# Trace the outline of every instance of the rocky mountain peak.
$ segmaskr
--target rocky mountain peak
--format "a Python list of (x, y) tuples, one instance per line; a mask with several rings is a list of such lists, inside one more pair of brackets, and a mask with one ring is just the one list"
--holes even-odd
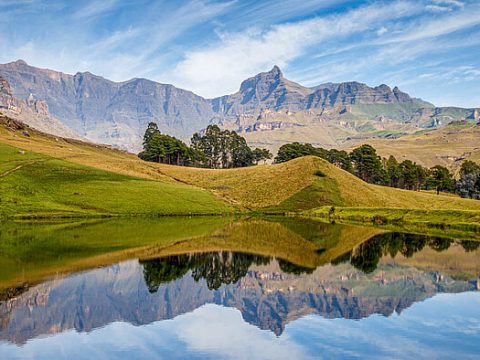
[(275, 76), (282, 77), (283, 77), (283, 74), (280, 69), (277, 65), (274, 65), (270, 71), (267, 73), (269, 73)]
[(279, 67), (275, 65), (270, 71), (260, 73), (253, 77), (249, 78), (242, 82), (240, 88), (240, 92), (250, 92), (255, 89), (259, 89), (262, 93), (266, 91), (270, 91), (280, 83), (283, 78), (283, 75)]
[(20, 59), (19, 59), (13, 63), (16, 65), (21, 66), (28, 66), (28, 65), (24, 60)]

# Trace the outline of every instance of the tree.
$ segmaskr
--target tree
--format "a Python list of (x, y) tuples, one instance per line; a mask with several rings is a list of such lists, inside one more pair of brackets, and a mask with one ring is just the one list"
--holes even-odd
[(456, 192), (462, 197), (467, 197), (476, 199), (480, 198), (480, 192), (476, 185), (480, 178), (480, 165), (472, 161), (466, 160), (462, 165), (460, 171), (460, 178), (456, 185)]
[(350, 156), (354, 164), (354, 172), (358, 177), (367, 182), (380, 184), (384, 182), (385, 175), (382, 172), (383, 167), (379, 157), (376, 152), (376, 151), (372, 146), (365, 144), (353, 150)]
[(402, 178), (402, 169), (401, 169), (399, 164), (395, 157), (391, 155), (386, 162), (385, 166), (389, 182), (389, 186), (394, 187), (398, 187), (400, 186), (400, 182)]
[(437, 195), (442, 191), (452, 191), (455, 187), (455, 181), (452, 175), (449, 170), (445, 166), (437, 165), (430, 169), (431, 173), (429, 177), (428, 182), (436, 189)]
[(222, 130), (216, 125), (209, 125), (202, 136), (196, 132), (191, 139), (191, 148), (196, 155), (195, 159), (198, 165), (210, 168), (226, 168), (250, 166), (254, 164), (254, 154), (244, 138), (233, 131)]
[(231, 134), (229, 143), (227, 145), (230, 152), (231, 162), (229, 167), (242, 167), (249, 166), (253, 165), (254, 158), (253, 153), (246, 141), (246, 140), (235, 132), (232, 132)]
[(144, 150), (137, 155), (142, 159), (148, 161), (180, 165), (184, 165), (190, 161), (189, 156), (188, 146), (178, 139), (175, 138), (168, 135), (161, 134), (156, 124), (152, 122), (148, 125), (145, 133), (143, 143)]
[(428, 169), (425, 168), (420, 165), (416, 164), (416, 171), (417, 179), (416, 190), (420, 190), (425, 184), (427, 180), (429, 174)]
[(281, 146), (274, 161), (277, 163), (285, 162), (296, 158), (304, 156), (313, 155), (318, 156), (324, 158), (326, 157), (326, 150), (322, 149), (318, 149), (314, 147), (310, 144), (304, 144), (297, 142), (286, 144)]
[(412, 190), (416, 188), (415, 187), (417, 182), (416, 166), (412, 161), (408, 160), (404, 160), (400, 165), (401, 173), (402, 173), (401, 180), (401, 187), (408, 190)]
[(336, 149), (332, 149), (326, 152), (326, 160), (340, 168), (349, 172), (353, 173), (353, 168), (351, 159), (349, 154), (345, 151), (340, 151)]
[(261, 161), (265, 162), (264, 163), (268, 160), (272, 158), (272, 155), (268, 149), (264, 149), (256, 148), (253, 151), (253, 156), (255, 164), (257, 164)]
[(152, 122), (151, 121), (148, 125), (143, 138), (143, 147), (146, 148), (149, 144), (154, 135), (160, 134), (160, 132), (156, 123)]

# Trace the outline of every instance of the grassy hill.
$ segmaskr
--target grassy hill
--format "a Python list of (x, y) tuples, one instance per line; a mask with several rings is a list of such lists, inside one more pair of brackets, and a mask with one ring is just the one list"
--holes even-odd
[(290, 212), (328, 206), (366, 208), (384, 208), (480, 210), (480, 201), (461, 199), (455, 196), (403, 190), (369, 184), (319, 158), (307, 157), (296, 159), (286, 163), (225, 170), (199, 169), (144, 162), (133, 155), (107, 147), (74, 140), (63, 139), (41, 133), (5, 118), (0, 118), (0, 213), (4, 216), (61, 216), (112, 215), (161, 215), (218, 214), (226, 212), (252, 210), (274, 212)]
[(396, 139), (372, 139), (360, 141), (358, 140), (347, 142), (341, 147), (350, 150), (366, 142), (376, 148), (380, 156), (387, 157), (393, 154), (400, 161), (407, 159), (414, 161), (424, 166), (431, 167), (438, 164), (449, 167), (455, 171), (460, 167), (463, 160), (468, 159), (474, 161), (480, 162), (480, 126), (471, 125), (471, 123), (463, 125), (449, 125), (443, 128), (433, 130), (423, 131)]

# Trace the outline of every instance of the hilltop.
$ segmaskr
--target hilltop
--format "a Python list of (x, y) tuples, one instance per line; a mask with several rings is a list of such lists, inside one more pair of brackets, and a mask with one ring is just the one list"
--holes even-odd
[(306, 210), (324, 206), (336, 206), (378, 208), (390, 208), (480, 210), (480, 202), (449, 195), (436, 195), (426, 192), (409, 191), (368, 184), (352, 175), (317, 157), (304, 157), (276, 165), (261, 165), (245, 168), (218, 170), (191, 168), (145, 162), (126, 152), (77, 140), (65, 139), (42, 133), (3, 116), (0, 120), (1, 194), (1, 212), (7, 216), (67, 216), (146, 214), (155, 215), (216, 214), (250, 210), (274, 212), (288, 212)]

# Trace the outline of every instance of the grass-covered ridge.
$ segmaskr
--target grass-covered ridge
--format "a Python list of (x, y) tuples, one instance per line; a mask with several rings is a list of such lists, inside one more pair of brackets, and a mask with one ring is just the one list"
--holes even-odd
[(288, 162), (275, 165), (262, 165), (243, 168), (218, 170), (193, 168), (145, 162), (130, 154), (104, 146), (55, 137), (27, 128), (28, 136), (24, 136), (25, 129), (18, 129), (0, 116), (0, 214), (7, 217), (22, 216), (41, 217), (60, 216), (123, 215), (164, 215), (217, 214), (235, 211), (280, 212), (296, 212), (329, 206), (356, 208), (379, 208), (439, 210), (463, 210), (480, 211), (480, 202), (449, 195), (410, 191), (369, 184), (331, 164), (314, 156), (298, 158)]
[(28, 152), (22, 153), (19, 149), (0, 143), (0, 217), (43, 217), (64, 216), (141, 215), (178, 215), (199, 214), (218, 214), (232, 211), (231, 207), (207, 191), (187, 185), (170, 181), (151, 180), (132, 177), (72, 163), (66, 160), (56, 159), (45, 155)]

